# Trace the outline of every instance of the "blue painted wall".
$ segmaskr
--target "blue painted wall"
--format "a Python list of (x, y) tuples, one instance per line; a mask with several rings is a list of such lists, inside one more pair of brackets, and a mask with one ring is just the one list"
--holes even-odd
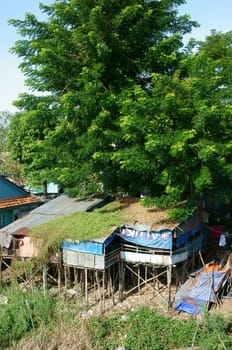
[(22, 189), (9, 181), (3, 177), (0, 176), (0, 199), (3, 198), (9, 198), (21, 196), (24, 196), (28, 194), (24, 189)]

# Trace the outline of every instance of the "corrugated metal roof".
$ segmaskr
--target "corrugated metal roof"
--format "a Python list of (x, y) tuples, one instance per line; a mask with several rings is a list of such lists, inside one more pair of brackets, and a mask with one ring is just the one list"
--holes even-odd
[(15, 207), (32, 204), (35, 203), (40, 203), (42, 202), (41, 199), (37, 198), (38, 197), (24, 196), (18, 196), (20, 197), (16, 197), (0, 199), (0, 209)]
[(0, 229), (0, 246), (8, 248), (10, 247), (5, 245), (6, 239), (6, 235), (13, 235), (19, 233), (23, 235), (28, 235), (28, 228), (31, 228), (43, 223), (49, 222), (53, 219), (61, 217), (76, 212), (85, 212), (90, 211), (105, 202), (105, 198), (97, 197), (91, 197), (84, 199), (79, 199), (70, 197), (65, 195), (62, 195), (48, 202), (33, 210), (27, 215)]

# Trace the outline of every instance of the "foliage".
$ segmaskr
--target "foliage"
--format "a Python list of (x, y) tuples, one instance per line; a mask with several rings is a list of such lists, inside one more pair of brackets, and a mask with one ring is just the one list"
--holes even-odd
[(22, 94), (15, 104), (21, 110), (13, 118), (9, 138), (9, 146), (16, 159), (23, 163), (25, 174), (31, 183), (50, 181), (58, 183), (61, 188), (80, 191), (83, 187), (90, 192), (94, 184), (103, 184), (105, 190), (116, 191), (120, 187), (134, 194), (139, 192), (142, 187), (150, 183), (155, 188), (157, 184), (155, 177), (157, 162), (151, 162), (151, 155), (143, 148), (153, 120), (159, 109), (151, 94), (154, 84), (152, 77), (154, 73), (171, 76), (183, 55), (181, 52), (183, 35), (190, 32), (195, 23), (189, 16), (179, 16), (177, 9), (185, 0), (151, 1), (92, 1), (69, 0), (56, 2), (50, 6), (40, 5), (41, 9), (47, 16), (47, 22), (41, 22), (32, 14), (26, 14), (24, 20), (11, 19), (9, 23), (17, 29), (22, 38), (15, 43), (12, 52), (22, 59), (20, 66), (26, 78), (26, 83), (32, 90), (41, 94)]
[(117, 192), (119, 188), (132, 195), (138, 195), (147, 187), (151, 197), (161, 198), (162, 204), (171, 207), (184, 200), (188, 201), (185, 209), (175, 207), (170, 214), (176, 218), (187, 217), (194, 209), (199, 200), (207, 198), (216, 199), (223, 194), (223, 200), (231, 200), (231, 192), (226, 190), (232, 186), (231, 145), (231, 121), (232, 31), (224, 34), (213, 31), (204, 42), (193, 41), (184, 49), (183, 35), (191, 32), (192, 27), (198, 25), (187, 16), (180, 16), (177, 9), (185, 0), (137, 1), (91, 1), (55, 1), (51, 6), (39, 5), (48, 18), (42, 23), (32, 14), (26, 14), (24, 20), (9, 20), (23, 38), (15, 43), (12, 52), (22, 59), (20, 66), (26, 78), (26, 82), (35, 94), (22, 94), (15, 103), (20, 112), (13, 116), (8, 137), (9, 148), (17, 161), (23, 165), (25, 175), (31, 184), (54, 182), (69, 193), (89, 193), (103, 188), (104, 191)]
[[(5, 295), (9, 303), (0, 305), (0, 344), (2, 349), (14, 345), (16, 349), (18, 341), (26, 336), (30, 339), (29, 333), (39, 339), (42, 347), (48, 347), (51, 341), (54, 346), (53, 337), (59, 335), (59, 341), (62, 345), (63, 336), (66, 342), (74, 338), (77, 347), (83, 348), (83, 339), (88, 339), (88, 348), (85, 342), (85, 349), (109, 350), (121, 346), (131, 350), (156, 349), (169, 349), (191, 347), (193, 342), (202, 349), (213, 350), (227, 348), (231, 348), (231, 321), (218, 314), (212, 314), (206, 313), (201, 321), (191, 317), (187, 319), (177, 319), (173, 317), (161, 315), (157, 310), (144, 306), (139, 307), (135, 310), (123, 313), (114, 313), (110, 315), (94, 316), (83, 319), (79, 316), (85, 306), (80, 303), (52, 297), (43, 294), (37, 290), (32, 293), (14, 286), (7, 290), (1, 290), (1, 301)], [(80, 345), (76, 340), (80, 339)], [(75, 335), (79, 334), (77, 339)], [(65, 336), (62, 331), (66, 332)]]
[[(129, 312), (123, 315), (114, 315), (109, 318), (91, 318), (89, 322), (89, 330), (92, 336), (92, 348), (100, 350), (109, 350), (118, 346), (123, 346), (127, 349), (133, 350), (152, 349), (170, 349), (191, 347), (197, 329), (197, 336), (195, 340), (195, 346), (200, 346), (200, 348), (212, 350), (222, 348), (222, 340), (229, 349), (231, 346), (230, 330), (228, 325), (222, 317), (218, 316), (208, 316), (199, 327), (195, 319), (190, 317), (188, 320), (179, 320), (166, 316), (162, 316), (156, 311), (146, 307), (142, 307), (133, 312)], [(210, 327), (214, 324), (213, 328)]]
[(6, 296), (7, 303), (2, 305), (0, 309), (0, 340), (1, 348), (5, 348), (11, 345), (13, 345), (26, 334), (31, 331), (42, 326), (48, 325), (51, 321), (53, 317), (54, 308), (54, 304), (51, 298), (47, 295), (42, 295), (39, 291), (32, 294), (29, 292), (23, 291), (18, 287), (13, 286), (9, 289), (1, 291), (1, 295)]
[(1, 111), (0, 114), (0, 146), (1, 152), (6, 151), (6, 147), (7, 135), (12, 114), (6, 111)]
[(166, 197), (168, 196), (153, 197), (149, 197), (147, 196), (140, 201), (143, 206), (148, 208), (154, 206), (156, 206), (160, 208), (165, 208), (167, 211), (167, 216), (172, 220), (178, 222), (183, 222), (189, 219), (193, 214), (197, 207), (196, 208), (195, 202), (189, 201), (176, 202), (174, 201), (175, 204), (171, 205), (172, 203), (169, 198)]
[(204, 349), (214, 350), (221, 349), (227, 349), (231, 348), (232, 344), (232, 340), (230, 336), (228, 336), (231, 332), (232, 328), (232, 324), (231, 320), (225, 320), (223, 316), (219, 314), (211, 315), (206, 313), (203, 320), (200, 331), (197, 338), (197, 343)]

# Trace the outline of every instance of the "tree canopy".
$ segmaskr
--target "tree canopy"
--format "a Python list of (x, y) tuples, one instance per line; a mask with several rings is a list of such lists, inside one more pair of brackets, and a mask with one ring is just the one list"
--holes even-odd
[(22, 94), (15, 104), (19, 109), (12, 119), (8, 141), (12, 153), (24, 166), (25, 173), (32, 183), (48, 181), (56, 182), (73, 194), (82, 191), (96, 191), (100, 185), (107, 191), (125, 191), (135, 195), (146, 189), (162, 206), (170, 206), (187, 197), (187, 205), (205, 196), (215, 196), (215, 192), (229, 195), (228, 188), (231, 182), (231, 82), (231, 53), (232, 33), (225, 34), (214, 32), (203, 42), (199, 43), (196, 51), (186, 50), (182, 37), (198, 24), (187, 15), (180, 16), (177, 9), (185, 0), (103, 0), (99, 1), (60, 0), (49, 6), (40, 5), (41, 10), (47, 15), (46, 21), (38, 21), (33, 14), (27, 13), (24, 20), (11, 19), (9, 23), (15, 27), (22, 38), (15, 43), (11, 51), (23, 60), (20, 65), (32, 94)]

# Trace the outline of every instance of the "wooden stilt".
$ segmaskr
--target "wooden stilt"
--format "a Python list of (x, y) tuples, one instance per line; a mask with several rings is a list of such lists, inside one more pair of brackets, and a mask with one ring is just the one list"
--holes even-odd
[(172, 272), (172, 265), (169, 265), (167, 268), (167, 277), (168, 293), (168, 311), (170, 310), (171, 304), (171, 288)]
[(76, 301), (78, 301), (78, 277), (77, 268), (74, 267), (74, 289), (76, 293)]
[(138, 265), (138, 274), (137, 272), (138, 279), (137, 280), (138, 292), (140, 292), (140, 265)]
[(57, 281), (58, 285), (59, 297), (61, 294), (61, 272), (62, 268), (61, 259), (61, 254), (59, 250), (57, 257)]
[(114, 294), (114, 289), (112, 277), (110, 271), (109, 272), (109, 276), (110, 290), (111, 295), (112, 299), (113, 305), (115, 305)]
[(124, 287), (124, 273), (123, 268), (124, 270), (123, 263), (121, 260), (119, 263), (119, 299), (122, 303), (123, 299)]
[(108, 267), (107, 272), (107, 289), (108, 293), (107, 291), (108, 297), (109, 299), (111, 296), (111, 290), (110, 275), (110, 270)]
[(44, 295), (46, 294), (47, 288), (47, 267), (45, 263), (44, 262), (42, 266), (43, 272), (43, 287)]
[[(147, 269), (147, 265), (145, 265), (145, 281), (147, 281)], [(147, 282), (145, 284), (145, 291), (146, 293), (147, 287)], [(145, 294), (145, 295), (146, 295), (147, 294)]]
[(105, 310), (105, 270), (103, 270), (102, 282), (103, 296), (103, 313)]
[(64, 269), (64, 275), (65, 289), (65, 294), (64, 294), (66, 298), (67, 294), (67, 288), (68, 290), (67, 283), (67, 267), (65, 264)]
[(78, 287), (78, 279), (77, 268), (74, 267), (74, 288), (77, 289)]
[(29, 276), (30, 280), (31, 292), (33, 293), (34, 292), (33, 277), (32, 267), (30, 264), (29, 271)]
[(84, 269), (85, 277), (85, 303), (87, 307), (88, 305), (88, 272), (87, 268)]

